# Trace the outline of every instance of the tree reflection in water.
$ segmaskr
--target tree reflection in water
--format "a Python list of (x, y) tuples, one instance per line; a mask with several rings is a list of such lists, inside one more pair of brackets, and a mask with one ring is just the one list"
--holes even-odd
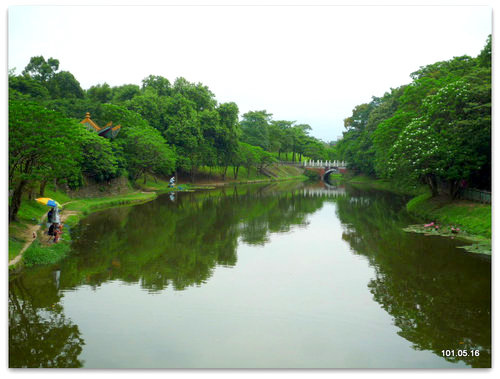
[[(376, 274), (369, 284), (369, 289), (378, 303), (392, 316), (401, 336), (411, 342), (416, 350), (429, 350), (441, 357), (441, 350), (479, 349), (480, 357), (447, 357), (451, 361), (461, 360), (474, 367), (487, 367), (491, 365), (491, 271), (489, 259), (455, 249), (460, 243), (446, 239), (404, 233), (401, 228), (412, 222), (404, 211), (405, 199), (387, 193), (335, 188), (324, 197), (321, 187), (294, 183), (283, 183), (278, 185), (229, 187), (220, 190), (180, 194), (173, 199), (168, 195), (138, 206), (112, 209), (90, 215), (72, 233), (73, 243), (71, 256), (55, 266), (32, 269), (10, 279), (9, 300), (9, 367), (81, 367), (83, 363), (77, 359), (84, 343), (77, 326), (64, 316), (61, 304), (62, 290), (71, 290), (83, 285), (96, 287), (110, 280), (135, 283), (153, 294), (168, 289), (183, 290), (191, 286), (199, 286), (209, 280), (216, 266), (236, 266), (238, 243), (265, 245), (271, 233), (281, 233), (307, 225), (308, 216), (321, 208), (325, 202), (336, 202), (337, 215), (344, 226), (343, 239), (348, 242), (354, 254), (366, 257)], [(60, 277), (55, 278), (53, 272), (60, 269)]]
[(60, 296), (54, 282), (38, 276), (31, 276), (27, 279), (23, 277), (17, 277), (9, 282), (9, 367), (14, 368), (26, 367), (35, 368), (73, 368), (82, 367), (82, 363), (78, 358), (81, 352), (84, 342), (80, 335), (78, 327), (65, 317), (62, 306), (59, 304)]
[[(394, 324), (401, 330), (397, 333), (411, 342), (415, 350), (429, 350), (442, 357), (442, 350), (455, 350), (455, 357), (444, 358), (454, 362), (461, 360), (473, 367), (491, 367), (491, 264), (489, 257), (471, 254), (455, 247), (465, 243), (442, 238), (405, 233), (400, 227), (411, 222), (401, 206), (393, 206), (393, 196), (379, 192), (365, 193), (361, 202), (359, 196), (350, 196), (337, 200), (337, 214), (346, 227), (343, 237), (351, 246), (354, 252), (367, 258), (376, 271), (376, 277), (368, 283), (375, 300), (394, 318)], [(467, 350), (468, 357), (457, 357), (458, 350)], [(472, 355), (470, 350), (479, 350), (479, 357)]]

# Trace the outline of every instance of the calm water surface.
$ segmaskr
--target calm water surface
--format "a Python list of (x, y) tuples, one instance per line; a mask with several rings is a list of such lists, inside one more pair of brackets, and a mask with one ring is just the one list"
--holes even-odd
[[(400, 228), (413, 222), (404, 211), (405, 199), (383, 192), (301, 183), (276, 184), (230, 187), (221, 190), (161, 196), (153, 202), (132, 207), (111, 209), (90, 215), (71, 232), (74, 240), (71, 256), (56, 265), (27, 270), (9, 280), (9, 358), (11, 367), (168, 368), (370, 368), (375, 367), (424, 368), (487, 367), (491, 365), (491, 260), (487, 257), (464, 252), (456, 240), (405, 233)], [(479, 356), (442, 357), (441, 350), (479, 350)]]

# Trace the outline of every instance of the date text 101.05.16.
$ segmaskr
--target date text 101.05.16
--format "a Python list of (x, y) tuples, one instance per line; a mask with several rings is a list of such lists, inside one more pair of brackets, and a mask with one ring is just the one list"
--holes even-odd
[(469, 350), (463, 349), (465, 350), (442, 350), (442, 356), (445, 357), (468, 357), (477, 356), (481, 355), (479, 350)]

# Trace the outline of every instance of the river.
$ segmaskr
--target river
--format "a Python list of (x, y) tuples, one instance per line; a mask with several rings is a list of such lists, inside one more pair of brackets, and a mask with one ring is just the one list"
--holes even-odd
[(415, 221), (404, 211), (405, 198), (386, 192), (343, 186), (326, 186), (321, 183), (286, 182), (270, 184), (231, 186), (216, 190), (161, 195), (154, 201), (136, 206), (110, 209), (89, 215), (71, 231), (73, 240), (71, 255), (56, 265), (27, 269), (9, 279), (9, 367), (168, 368), (454, 368), (491, 366), (491, 257), (466, 252), (458, 247), (465, 243), (452, 239), (404, 232), (401, 228)]

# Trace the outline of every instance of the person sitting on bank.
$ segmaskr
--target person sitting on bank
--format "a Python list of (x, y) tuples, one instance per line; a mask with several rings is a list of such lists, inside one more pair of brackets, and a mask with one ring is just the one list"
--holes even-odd
[(54, 238), (53, 242), (56, 243), (58, 242), (62, 233), (63, 226), (62, 222), (61, 224), (56, 224), (56, 227), (54, 229)]
[(174, 176), (170, 179), (169, 183), (169, 187), (174, 187), (175, 185), (175, 176)]
[(54, 208), (52, 207), (51, 207), (47, 215), (47, 228), (49, 228), (53, 223), (54, 212)]
[(61, 222), (60, 215), (60, 209), (59, 211), (58, 207), (54, 207), (54, 212), (52, 218), (52, 222), (58, 224)]

